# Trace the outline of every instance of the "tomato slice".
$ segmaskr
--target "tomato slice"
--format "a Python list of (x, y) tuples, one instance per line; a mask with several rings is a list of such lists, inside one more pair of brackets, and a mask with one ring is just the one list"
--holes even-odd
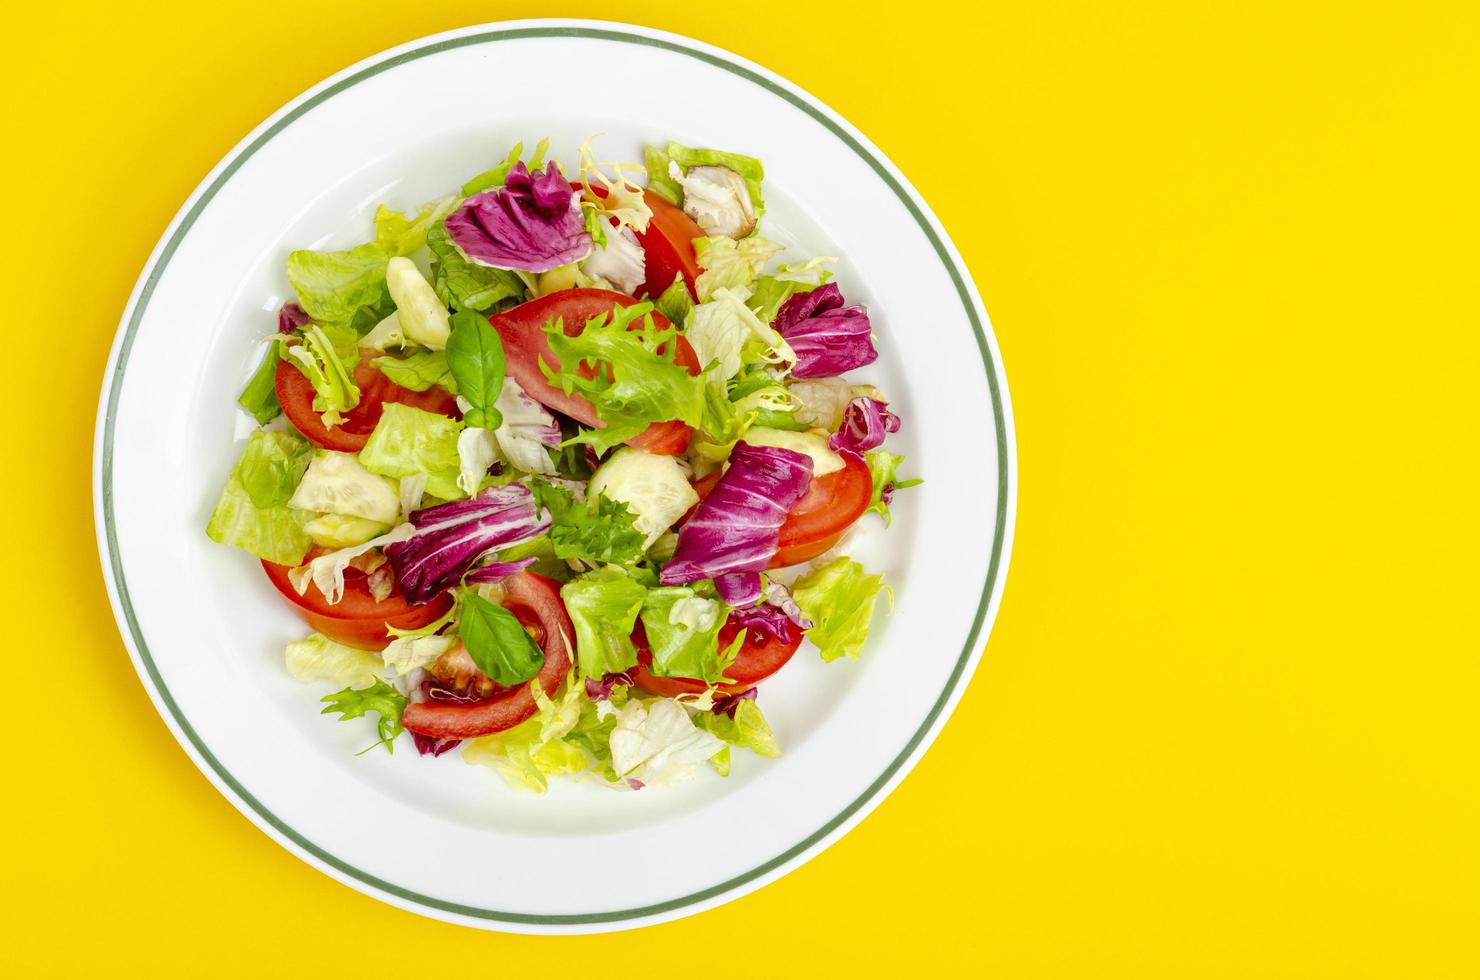
[[(535, 573), (523, 572), (504, 581), (504, 605), (534, 636), (544, 654), (544, 663), (536, 678), (547, 695), (552, 697), (570, 670), (570, 655), (574, 642), (574, 632), (559, 593), (559, 583)], [(502, 690), (485, 699), (469, 702), (424, 701), (407, 705), (401, 722), (407, 730), (435, 739), (466, 739), (508, 730), (533, 716), (539, 709), (526, 683)]]
[(289, 579), (290, 566), (265, 561), (261, 563), (269, 579), (298, 615), (316, 631), (337, 642), (365, 650), (381, 650), (391, 641), (387, 626), (405, 630), (417, 629), (440, 618), (452, 605), (451, 594), (443, 593), (423, 605), (410, 605), (398, 589), (385, 599), (379, 601), (369, 591), (367, 575), (353, 568), (346, 570), (344, 595), (339, 603), (331, 605), (317, 587), (310, 581), (303, 595), (299, 595)]
[[(633, 231), (644, 251), (645, 282), (637, 289), (637, 295), (656, 300), (672, 283), (677, 275), (682, 273), (688, 290), (694, 301), (698, 301), (696, 281), (702, 270), (698, 266), (693, 239), (707, 237), (702, 228), (682, 210), (646, 189), (642, 197), (653, 213), (646, 232)], [(604, 187), (592, 186), (593, 193), (603, 199), (608, 195)], [(572, 188), (579, 194), (583, 189), (583, 184), (572, 182)]]
[(646, 280), (638, 292), (654, 299), (661, 295), (681, 272), (692, 298), (697, 302), (696, 280), (702, 271), (698, 265), (693, 244), (693, 239), (706, 237), (702, 228), (680, 209), (649, 191), (644, 191), (644, 199), (653, 212), (647, 231), (636, 235), (644, 250)]
[[(499, 333), (504, 349), (507, 373), (535, 400), (588, 426), (597, 426), (598, 420), (593, 403), (578, 394), (567, 394), (547, 381), (539, 366), (541, 359), (554, 370), (560, 363), (550, 350), (544, 331), (545, 324), (553, 318), (561, 318), (568, 336), (578, 335), (589, 318), (611, 311), (614, 304), (628, 307), (640, 301), (621, 293), (598, 289), (571, 289), (551, 293), (492, 316), (489, 321)], [(654, 424), (627, 443), (658, 455), (679, 455), (687, 449), (692, 429), (682, 422), (673, 420)], [(695, 375), (700, 373), (696, 354), (686, 339), (677, 336), (676, 362)], [(668, 320), (655, 311), (651, 316), (659, 331), (673, 330)]]
[[(840, 453), (845, 468), (813, 479), (808, 490), (788, 514), (779, 531), (777, 552), (768, 564), (768, 568), (779, 568), (802, 563), (822, 554), (835, 545), (846, 531), (867, 509), (872, 490), (872, 479), (866, 463), (856, 453)], [(692, 485), (702, 501), (709, 494), (722, 474), (717, 471)]]
[(384, 403), (395, 402), (454, 418), (459, 417), (455, 397), (437, 385), (420, 393), (395, 384), (369, 362), (380, 354), (362, 351), (361, 361), (356, 367), (354, 379), (360, 390), (360, 403), (344, 415), (342, 423), (332, 428), (326, 427), (313, 407), (314, 390), (308, 378), (291, 361), (278, 361), (275, 378), (276, 393), (285, 415), (298, 431), (317, 446), (333, 451), (354, 453), (363, 448), (381, 417)]
[[(726, 695), (742, 693), (776, 672), (789, 661), (799, 646), (802, 638), (800, 630), (791, 630), (792, 640), (787, 642), (751, 629), (725, 676), (733, 679), (734, 683), (718, 685), (718, 690)], [(628, 672), (635, 685), (651, 693), (666, 697), (687, 693), (701, 694), (709, 687), (704, 681), (688, 678), (654, 676), (649, 670), (652, 660), (640, 622), (631, 639), (638, 648), (639, 664)], [(721, 650), (731, 643), (742, 628), (729, 620), (719, 631), (718, 640)]]

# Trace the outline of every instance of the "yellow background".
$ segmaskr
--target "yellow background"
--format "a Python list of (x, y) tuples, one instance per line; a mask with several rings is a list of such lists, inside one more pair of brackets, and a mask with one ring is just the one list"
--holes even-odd
[[(926, 4), (664, 3), (269, 2), (28, 4), (3, 30), (5, 253), (3, 409), (8, 760), (1, 778), (7, 975), (496, 976), (740, 970), (747, 976), (981, 974), (1009, 977), (1473, 977), (1480, 974), (1480, 796), (1477, 792), (1477, 381), (1479, 377), (1476, 16), (1424, 6), (990, 3), (954, 11)], [(727, 47), (791, 78), (854, 121), (912, 178), (964, 252), (996, 323), (1017, 414), (1022, 498), (1005, 602), (984, 663), (939, 742), (897, 792), (844, 841), (781, 881), (717, 911), (643, 931), (574, 940), (505, 936), (442, 925), (374, 902), (306, 867), (252, 827), (194, 769), (153, 712), (115, 633), (94, 551), (89, 472), (95, 402), (109, 343), (135, 277), (175, 209), (218, 158), (263, 117), (325, 75), (388, 46), (454, 26), (531, 14), (616, 17), (674, 30)]]

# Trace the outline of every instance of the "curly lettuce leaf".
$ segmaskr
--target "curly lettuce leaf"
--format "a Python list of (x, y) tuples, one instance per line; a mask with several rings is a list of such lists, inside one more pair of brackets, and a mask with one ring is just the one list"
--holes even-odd
[[(550, 348), (561, 366), (558, 371), (541, 361), (541, 368), (547, 380), (569, 394), (578, 392), (592, 402), (603, 429), (584, 429), (570, 442), (590, 444), (601, 454), (641, 432), (651, 423), (675, 419), (697, 428), (702, 422), (705, 402), (703, 378), (675, 362), (678, 348), (672, 330), (659, 330), (651, 316), (652, 304), (640, 303), (591, 318), (577, 336), (566, 336), (562, 322), (556, 319), (544, 327)], [(585, 378), (578, 369), (582, 362), (597, 368), (593, 377)]]
[(388, 752), (393, 752), (393, 741), (403, 731), (402, 716), (408, 699), (384, 680), (377, 679), (371, 686), (359, 689), (349, 687), (321, 699), (326, 705), (321, 714), (339, 713), (343, 721), (365, 716), (366, 712), (373, 711), (378, 714), (377, 731), (381, 738), (364, 751), (368, 751), (378, 745), (384, 745)]

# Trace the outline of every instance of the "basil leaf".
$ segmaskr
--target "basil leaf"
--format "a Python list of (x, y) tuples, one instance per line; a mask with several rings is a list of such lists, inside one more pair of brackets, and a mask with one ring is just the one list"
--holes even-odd
[(464, 645), (477, 668), (497, 684), (511, 686), (530, 680), (540, 672), (544, 662), (544, 654), (515, 616), (506, 609), (484, 598), (473, 591), (464, 589), (459, 634)]
[(446, 349), (447, 363), (460, 395), (472, 405), (463, 417), (466, 426), (495, 431), (502, 423), (502, 417), (495, 404), (502, 390), (505, 373), (505, 355), (497, 332), (484, 317), (477, 313), (459, 312), (451, 317), (451, 330)]

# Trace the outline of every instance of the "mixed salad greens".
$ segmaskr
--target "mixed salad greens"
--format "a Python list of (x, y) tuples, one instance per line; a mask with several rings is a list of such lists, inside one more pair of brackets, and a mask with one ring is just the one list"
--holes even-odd
[(287, 646), (286, 667), (295, 679), (342, 688), (323, 698), (323, 713), (370, 720), (388, 751), (404, 731), (422, 755), (439, 756), (458, 746), (465, 761), (491, 766), (517, 786), (542, 792), (556, 774), (632, 790), (688, 778), (705, 762), (727, 775), (732, 745), (774, 757), (780, 748), (757, 703), (757, 688), (809, 639), (825, 661), (860, 657), (884, 581), (844, 554), (851, 527), (870, 512), (887, 521), (902, 459), (881, 446), (901, 424), (880, 391), (842, 376), (877, 359), (869, 316), (831, 281), (829, 257), (782, 263), (783, 247), (763, 237), (763, 165), (749, 156), (672, 144), (647, 147), (645, 164), (598, 164), (588, 141), (573, 169), (516, 145), (498, 165), (409, 215), (380, 206), (373, 240), (344, 251), (293, 251), (286, 264), (294, 294), (238, 402), (258, 423), (218, 500), (206, 533), (259, 557), (270, 581), (315, 632)]

